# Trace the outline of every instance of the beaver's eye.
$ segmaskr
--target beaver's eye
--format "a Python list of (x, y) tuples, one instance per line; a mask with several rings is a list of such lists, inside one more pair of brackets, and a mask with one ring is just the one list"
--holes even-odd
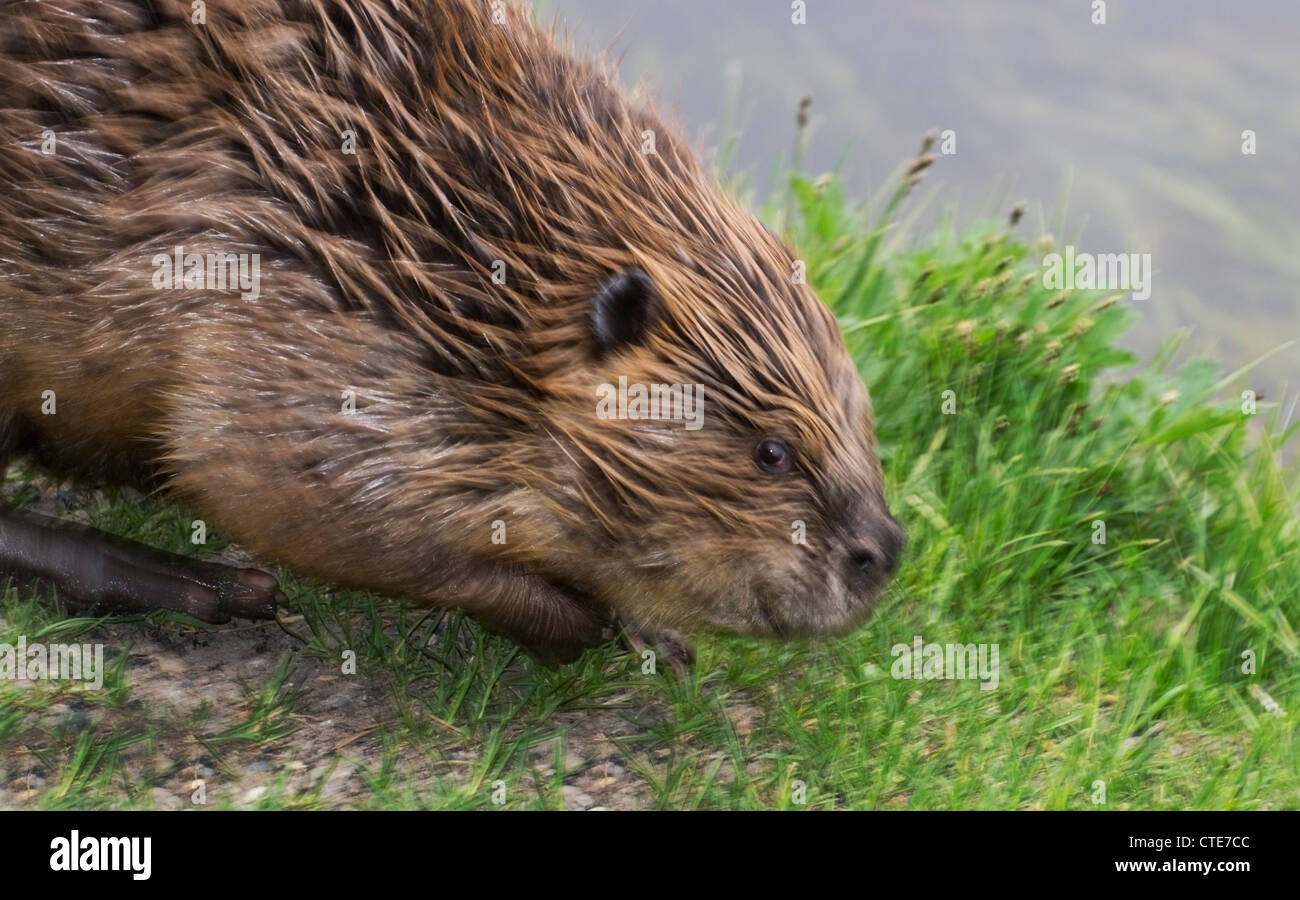
[(756, 445), (754, 455), (755, 460), (764, 471), (774, 474), (782, 474), (790, 471), (793, 464), (793, 455), (788, 446), (780, 440), (768, 438), (761, 441)]

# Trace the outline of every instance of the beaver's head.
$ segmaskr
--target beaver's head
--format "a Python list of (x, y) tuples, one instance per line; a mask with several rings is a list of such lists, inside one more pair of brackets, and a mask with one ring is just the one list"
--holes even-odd
[(613, 607), (623, 617), (643, 624), (684, 628), (703, 627), (774, 637), (842, 633), (863, 620), (899, 559), (904, 533), (887, 509), (873, 438), (871, 404), (831, 314), (808, 286), (794, 283), (795, 260), (785, 247), (751, 218), (720, 203), (728, 218), (698, 235), (679, 235), (673, 248), (642, 241), (629, 247), (630, 263), (599, 278), (574, 334), (580, 351), (541, 383), (549, 396), (540, 451), (564, 474), (534, 485), (557, 516), (556, 536), (531, 562), (550, 578)]

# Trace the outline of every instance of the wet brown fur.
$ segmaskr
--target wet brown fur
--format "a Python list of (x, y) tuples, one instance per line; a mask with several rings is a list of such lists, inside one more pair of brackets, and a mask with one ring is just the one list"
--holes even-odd
[[(855, 547), (882, 548), (890, 528), (873, 446), (869, 402), (831, 315), (807, 286), (791, 284), (792, 252), (715, 186), (686, 143), (651, 112), (623, 97), (604, 64), (576, 59), (513, 5), (500, 25), (486, 0), (252, 0), (208, 5), (206, 25), (190, 24), (190, 3), (167, 0), (0, 2), (0, 453), (30, 451), (59, 472), (102, 481), (137, 481), (159, 471), (170, 488), (239, 541), (308, 575), (467, 610), (546, 656), (565, 658), (596, 640), (611, 611), (640, 624), (783, 635), (841, 632), (863, 619), (884, 578), (851, 573), (845, 555)], [(593, 352), (587, 313), (603, 278), (634, 266), (650, 275), (664, 310), (643, 344), (604, 356)], [(260, 253), (262, 296), (247, 302), (235, 291), (153, 289), (151, 259), (178, 244), (188, 252)], [(632, 382), (704, 384), (705, 426), (596, 418), (595, 386), (623, 375)], [(796, 472), (772, 477), (753, 463), (754, 444), (775, 435), (795, 448)], [(42, 391), (56, 392), (57, 415), (41, 415)], [(356, 132), (356, 155), (341, 153), (344, 130)], [(56, 133), (57, 152), (41, 153), (43, 130)], [(506, 284), (491, 282), (493, 260), (505, 262)], [(791, 541), (794, 520), (806, 523), (807, 544)], [(356, 413), (342, 412), (342, 392), (355, 391)], [(506, 543), (491, 543), (495, 521), (505, 523)], [(642, 153), (644, 131), (654, 131), (655, 154)]]

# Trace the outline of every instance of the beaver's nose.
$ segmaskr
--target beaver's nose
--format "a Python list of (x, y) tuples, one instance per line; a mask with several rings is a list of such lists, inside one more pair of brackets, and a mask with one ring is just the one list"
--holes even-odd
[(882, 577), (891, 574), (896, 567), (905, 542), (905, 535), (899, 523), (890, 516), (886, 515), (870, 530), (870, 542), (863, 544), (851, 551), (851, 559), (858, 572), (867, 577)]

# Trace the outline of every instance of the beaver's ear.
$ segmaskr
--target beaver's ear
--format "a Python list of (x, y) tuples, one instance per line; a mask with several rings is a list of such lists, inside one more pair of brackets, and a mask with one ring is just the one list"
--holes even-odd
[(663, 307), (662, 300), (650, 277), (640, 268), (629, 268), (609, 276), (601, 283), (592, 302), (588, 323), (596, 344), (598, 356), (642, 343), (661, 316)]

